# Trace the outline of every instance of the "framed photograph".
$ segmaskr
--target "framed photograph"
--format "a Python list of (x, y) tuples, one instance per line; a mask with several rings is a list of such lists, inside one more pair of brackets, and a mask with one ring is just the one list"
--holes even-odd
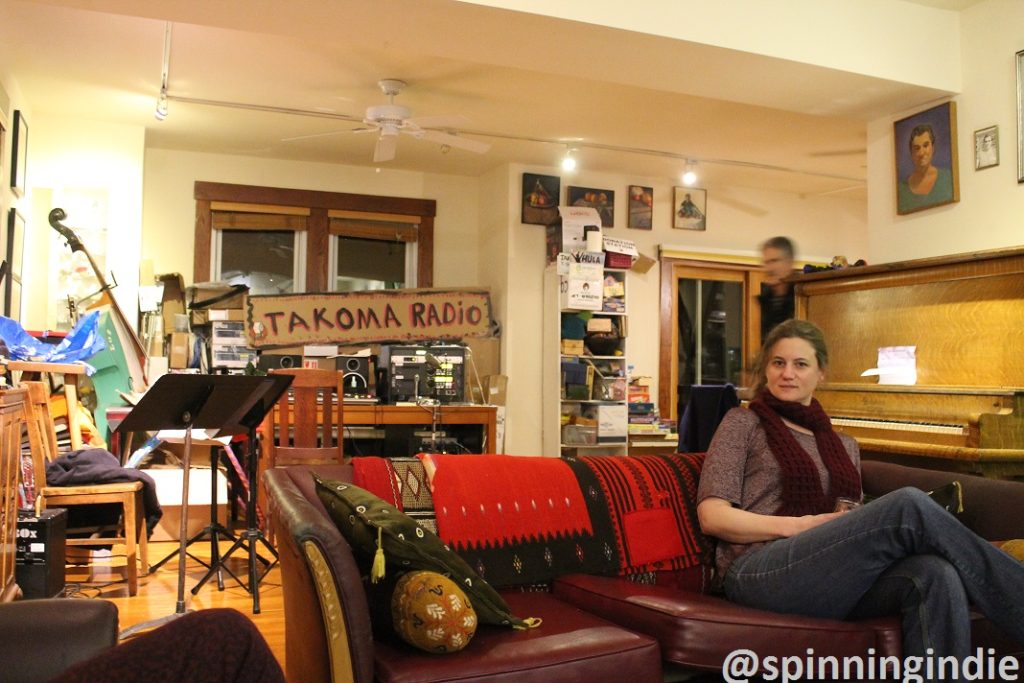
[(11, 173), (10, 186), (15, 194), (20, 197), (24, 195), (26, 187), (27, 153), (28, 137), (28, 125), (23, 114), (20, 110), (15, 110), (13, 124), (11, 146)]
[(6, 316), (16, 320), (20, 319), (23, 260), (25, 229), (25, 219), (13, 208), (9, 210), (6, 225), (7, 240), (5, 245), (8, 270), (4, 288), (4, 310)]
[(956, 103), (948, 102), (894, 122), (897, 214), (903, 215), (959, 201), (958, 163), (956, 117)]
[(601, 189), (569, 186), (567, 201), (570, 206), (578, 206), (595, 208), (600, 216), (603, 228), (614, 228), (614, 191)]
[(698, 230), (702, 231), (706, 229), (707, 203), (707, 193), (704, 189), (685, 187), (674, 187), (673, 216), (673, 227), (677, 229)]
[(653, 208), (653, 188), (634, 185), (630, 185), (628, 189), (628, 213), (627, 228), (652, 230)]
[(1018, 183), (1024, 183), (1024, 50), (1016, 53), (1016, 73), (1017, 95), (1017, 137)]
[(979, 170), (999, 165), (998, 126), (995, 125), (974, 131), (975, 163), (975, 169)]
[(527, 173), (523, 173), (522, 182), (521, 222), (525, 224), (546, 225), (553, 223), (558, 217), (558, 209), (560, 194), (560, 178), (556, 176), (551, 176)]

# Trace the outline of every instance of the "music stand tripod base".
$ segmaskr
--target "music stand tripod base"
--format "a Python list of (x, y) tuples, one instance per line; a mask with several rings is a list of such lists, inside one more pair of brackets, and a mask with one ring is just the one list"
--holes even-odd
[(250, 411), (271, 385), (261, 377), (172, 374), (163, 376), (149, 388), (144, 396), (118, 426), (118, 431), (125, 432), (170, 429), (184, 429), (184, 447), (181, 511), (178, 558), (178, 584), (176, 606), (174, 615), (138, 624), (122, 632), (121, 637), (125, 638), (144, 630), (158, 626), (186, 613), (185, 588), (189, 471), (191, 462), (192, 430), (198, 428), (220, 432), (223, 428), (237, 425), (239, 420)]

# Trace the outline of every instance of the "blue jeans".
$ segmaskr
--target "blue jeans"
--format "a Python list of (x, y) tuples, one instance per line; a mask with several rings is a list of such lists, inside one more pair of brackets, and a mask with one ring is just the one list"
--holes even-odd
[(902, 616), (903, 655), (923, 655), (931, 647), (935, 656), (967, 656), (970, 648), (969, 602), (1017, 642), (1024, 643), (1024, 564), (980, 538), (918, 489), (903, 488), (793, 537), (774, 541), (735, 560), (725, 576), (724, 586), (728, 598), (740, 604), (771, 611), (834, 619), (856, 619), (894, 615)]

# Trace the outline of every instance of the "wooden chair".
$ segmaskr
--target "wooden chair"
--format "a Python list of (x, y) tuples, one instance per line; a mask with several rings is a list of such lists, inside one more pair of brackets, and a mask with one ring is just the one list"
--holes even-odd
[(112, 537), (67, 538), (68, 546), (107, 546), (122, 542), (126, 548), (126, 576), (130, 596), (136, 595), (138, 586), (138, 565), (141, 560), (143, 575), (149, 571), (147, 535), (142, 498), (142, 482), (131, 482), (68, 486), (47, 486), (46, 481), (46, 464), (58, 457), (56, 437), (46, 384), (39, 382), (22, 382), (28, 390), (27, 418), (29, 439), (36, 479), (36, 509), (113, 503), (121, 506), (122, 514), (117, 529), (124, 534)]
[(0, 554), (0, 602), (8, 602), (18, 597), (21, 592), (15, 581), (15, 542), (17, 529), (18, 485), (21, 460), (20, 444), (27, 398), (27, 390), (23, 388), (0, 391), (0, 540), (2, 547)]
[(318, 369), (272, 369), (271, 374), (291, 374), (294, 378), (286, 397), (282, 397), (267, 416), (262, 426), (265, 447), (264, 454), (266, 467), (273, 467), (304, 464), (343, 464), (344, 425), (343, 420), (343, 372)]
[[(269, 373), (293, 375), (294, 379), (286, 395), (281, 398), (265, 418), (260, 428), (262, 457), (259, 464), (260, 480), (265, 469), (292, 465), (343, 464), (344, 425), (343, 420), (343, 372), (320, 369), (271, 369)], [(264, 486), (257, 487), (259, 504), (262, 510), (268, 510)], [(273, 540), (272, 527), (267, 519), (267, 538)]]

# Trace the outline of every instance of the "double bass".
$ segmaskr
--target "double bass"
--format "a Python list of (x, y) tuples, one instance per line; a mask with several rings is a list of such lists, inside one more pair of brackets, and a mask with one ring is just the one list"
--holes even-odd
[[(100, 303), (109, 303), (112, 313), (120, 327), (125, 331), (133, 352), (144, 374), (148, 356), (145, 348), (137, 333), (134, 325), (126, 317), (111, 292), (111, 287), (89, 252), (73, 230), (61, 222), (67, 218), (66, 212), (61, 208), (55, 208), (48, 214), (48, 222), (66, 241), (73, 253), (77, 251), (83, 253), (87, 259), (100, 285), (101, 298)], [(141, 390), (142, 386), (135, 389)]]

